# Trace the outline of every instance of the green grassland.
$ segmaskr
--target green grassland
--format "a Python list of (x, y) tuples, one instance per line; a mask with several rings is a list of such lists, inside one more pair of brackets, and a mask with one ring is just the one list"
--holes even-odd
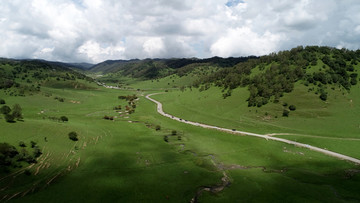
[[(280, 133), (301, 134), (299, 135), (278, 135), (281, 137), (329, 149), (342, 153), (360, 158), (357, 148), (360, 144), (360, 131), (358, 117), (360, 111), (359, 107), (360, 91), (359, 86), (353, 87), (350, 93), (339, 89), (329, 90), (329, 99), (325, 102), (319, 99), (317, 95), (312, 92), (308, 92), (308, 88), (301, 84), (297, 84), (293, 92), (286, 94), (278, 104), (271, 103), (261, 108), (255, 107), (248, 107), (246, 101), (249, 94), (247, 88), (239, 88), (234, 90), (231, 97), (223, 99), (219, 88), (213, 87), (206, 91), (199, 92), (199, 89), (187, 89), (183, 92), (174, 90), (168, 93), (154, 96), (153, 97), (164, 103), (164, 111), (184, 119), (229, 128), (264, 134)], [(292, 104), (296, 106), (296, 110), (290, 112), (289, 117), (282, 117), (283, 108), (282, 103)], [(345, 144), (338, 144), (342, 142)]]
[[(6, 174), (1, 174), (1, 198), (10, 199), (14, 202), (32, 202), (39, 201), (62, 202), (67, 201), (86, 202), (145, 202), (189, 202), (201, 186), (212, 186), (220, 184), (223, 170), (228, 174), (232, 184), (221, 192), (215, 194), (204, 192), (199, 198), (200, 202), (217, 201), (237, 201), (240, 197), (247, 201), (280, 201), (323, 200), (339, 201), (360, 198), (355, 189), (359, 183), (357, 174), (347, 177), (350, 169), (356, 170), (357, 166), (318, 153), (284, 144), (245, 136), (238, 136), (191, 126), (168, 119), (157, 114), (155, 105), (143, 97), (147, 93), (100, 88), (88, 90), (43, 87), (42, 92), (53, 93), (50, 97), (39, 94), (23, 97), (11, 97), (2, 93), (0, 97), (5, 99), (8, 105), (18, 103), (23, 107), (24, 122), (7, 123), (1, 118), (0, 125), (2, 130), (1, 141), (16, 145), (20, 141), (28, 143), (32, 140), (37, 142), (43, 153), (36, 164), (30, 168), (31, 176), (21, 173), (5, 178)], [(112, 108), (117, 105), (126, 105), (126, 101), (118, 100), (117, 95), (137, 94), (139, 98), (135, 113), (121, 117)], [(163, 141), (163, 136), (171, 134), (171, 130), (176, 130), (182, 137), (181, 141), (171, 136), (168, 143)], [(45, 116), (60, 116), (65, 115), (70, 119), (66, 123), (49, 120)], [(71, 130), (79, 133), (79, 141), (73, 142), (66, 136)], [(101, 119), (105, 115), (118, 116), (114, 121)], [(64, 97), (65, 101), (60, 103), (54, 96)], [(154, 125), (161, 125), (161, 131), (155, 131)], [(12, 173), (23, 170), (27, 165), (20, 169), (12, 169)], [(319, 197), (318, 190), (324, 195)], [(187, 90), (183, 94), (191, 92)]]
[[(9, 168), (7, 172), (0, 170), (0, 201), (23, 202), (189, 202), (194, 198), (200, 202), (360, 202), (358, 190), (360, 183), (360, 169), (358, 165), (306, 149), (278, 142), (247, 136), (236, 135), (189, 125), (166, 118), (156, 112), (156, 105), (144, 97), (149, 93), (165, 92), (151, 97), (163, 103), (164, 111), (184, 119), (234, 129), (264, 134), (285, 133), (277, 136), (316, 146), (359, 158), (358, 150), (360, 143), (358, 117), (359, 113), (360, 85), (354, 85), (349, 92), (336, 84), (325, 86), (328, 96), (326, 101), (319, 100), (318, 86), (300, 81), (296, 82), (293, 91), (284, 94), (278, 103), (271, 102), (260, 107), (249, 107), (246, 101), (250, 94), (248, 87), (239, 87), (232, 90), (231, 96), (224, 99), (222, 89), (211, 84), (209, 89), (189, 87), (201, 75), (211, 74), (216, 68), (207, 66), (196, 68), (181, 77), (175, 74), (152, 80), (140, 80), (114, 74), (109, 74), (98, 80), (110, 85), (121, 85), (122, 89), (110, 89), (99, 86), (88, 78), (61, 70), (45, 69), (41, 71), (33, 69), (11, 76), (12, 66), (2, 65), (0, 70), (20, 85), (0, 90), (0, 99), (4, 99), (9, 107), (18, 104), (22, 107), (24, 120), (8, 123), (0, 114), (0, 143), (7, 142), (21, 151), (20, 142), (27, 143), (25, 149), (31, 151), (30, 142), (34, 140), (43, 152), (35, 164), (20, 162), (23, 167)], [(125, 111), (128, 102), (117, 97), (136, 94), (134, 113), (130, 114)], [(282, 117), (283, 109), (295, 104), (296, 110), (290, 112), (289, 117)], [(270, 69), (269, 65), (263, 68), (255, 67), (250, 77)], [(322, 68), (323, 64), (319, 59), (317, 65), (307, 69), (307, 73)], [(77, 132), (79, 140), (73, 141), (67, 136), (70, 131)], [(39, 79), (37, 72), (54, 76), (49, 78)], [(68, 117), (69, 121), (63, 122), (56, 120), (62, 116)], [(113, 110), (121, 104), (122, 110)], [(35, 87), (30, 90), (22, 87)], [(104, 119), (105, 115), (113, 119)], [(204, 187), (212, 191), (203, 191)], [(176, 135), (171, 135), (175, 129)]]

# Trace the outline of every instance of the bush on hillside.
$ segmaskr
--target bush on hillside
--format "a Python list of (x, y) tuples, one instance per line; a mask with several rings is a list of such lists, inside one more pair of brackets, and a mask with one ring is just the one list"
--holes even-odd
[(31, 148), (33, 148), (38, 144), (36, 142), (32, 141), (29, 143), (31, 144)]
[(12, 114), (13, 118), (19, 120), (23, 119), (22, 113), (22, 109), (20, 105), (19, 104), (15, 104), (13, 107)]
[(0, 99), (0, 104), (5, 104), (6, 103), (4, 99)]
[(327, 99), (327, 93), (326, 92), (322, 92), (319, 97), (320, 97), (321, 100), (326, 101)]
[(70, 140), (77, 141), (78, 141), (78, 136), (76, 132), (73, 131), (68, 134)]
[(5, 105), (0, 108), (0, 113), (4, 114), (5, 115), (10, 113), (11, 112), (11, 108), (9, 106)]
[(19, 144), (20, 147), (26, 147), (26, 144), (22, 141), (20, 141)]
[(282, 116), (284, 117), (288, 117), (290, 112), (288, 110), (284, 109), (283, 112)]
[(13, 123), (14, 121), (14, 116), (11, 114), (5, 114), (5, 118), (6, 122)]
[(289, 108), (290, 111), (295, 111), (296, 110), (296, 106), (294, 105), (290, 105)]
[(62, 122), (67, 122), (68, 120), (69, 119), (65, 116), (61, 116), (60, 119)]

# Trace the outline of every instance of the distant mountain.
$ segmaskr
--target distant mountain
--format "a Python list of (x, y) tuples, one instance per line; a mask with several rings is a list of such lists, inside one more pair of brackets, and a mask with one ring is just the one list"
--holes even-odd
[(84, 70), (86, 70), (91, 69), (94, 65), (95, 64), (85, 63), (67, 63), (69, 66)]
[(227, 58), (215, 57), (204, 59), (191, 58), (157, 59), (145, 59), (141, 60), (137, 59), (129, 60), (108, 60), (101, 63), (95, 65), (89, 70), (90, 72), (106, 74), (107, 73), (116, 73), (120, 72), (122, 75), (127, 76), (138, 78), (144, 78), (151, 79), (164, 76), (179, 71), (183, 72), (189, 69), (183, 68), (192, 64), (207, 64), (216, 66), (224, 68), (225, 67), (231, 67), (241, 62), (244, 62), (250, 59), (255, 58), (259, 58), (254, 56), (247, 57), (233, 57)]

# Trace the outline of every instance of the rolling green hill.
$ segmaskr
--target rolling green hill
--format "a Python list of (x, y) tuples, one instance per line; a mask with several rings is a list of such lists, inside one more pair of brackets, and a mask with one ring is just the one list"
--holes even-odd
[[(283, 143), (192, 126), (157, 114), (155, 104), (144, 98), (148, 93), (163, 92), (152, 97), (163, 103), (164, 111), (184, 119), (226, 128), (276, 136), (327, 149), (359, 159), (360, 135), (359, 121), (360, 105), (360, 86), (357, 75), (359, 68), (359, 51), (342, 50), (326, 47), (299, 47), (292, 50), (246, 60), (213, 58), (208, 60), (182, 59), (104, 62), (108, 68), (103, 69), (102, 64), (87, 72), (88, 76), (61, 65), (44, 61), (0, 59), (0, 66), (0, 201), (23, 202), (143, 202), (258, 202), (359, 202), (360, 170), (358, 165), (303, 148)], [(119, 89), (106, 88), (98, 85), (97, 81), (120, 87)], [(68, 135), (75, 131), (77, 140)], [(13, 116), (13, 121), (7, 122), (8, 116)], [(98, 76), (94, 81), (89, 75)]]

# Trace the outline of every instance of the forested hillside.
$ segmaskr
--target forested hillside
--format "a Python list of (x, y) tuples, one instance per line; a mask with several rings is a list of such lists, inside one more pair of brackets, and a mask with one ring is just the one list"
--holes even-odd
[(198, 79), (194, 84), (195, 87), (200, 87), (201, 90), (208, 89), (211, 84), (222, 87), (224, 92), (223, 97), (231, 96), (231, 91), (238, 87), (248, 87), (250, 94), (248, 100), (248, 106), (261, 106), (266, 104), (271, 101), (277, 103), (284, 94), (292, 91), (296, 82), (309, 87), (308, 91), (312, 91), (316, 94), (318, 94), (320, 99), (327, 100), (327, 92), (329, 88), (333, 89), (339, 87), (349, 92), (352, 86), (357, 84), (360, 55), (360, 50), (355, 51), (326, 47), (310, 46), (304, 47), (300, 46), (289, 51), (283, 51), (264, 56), (257, 59), (252, 59), (245, 62), (239, 63), (231, 68), (223, 69), (209, 75), (204, 76)]
[(182, 76), (196, 68), (196, 65), (205, 65), (203, 64), (211, 65), (222, 68), (227, 67), (232, 67), (238, 63), (247, 61), (249, 59), (258, 57), (250, 56), (248, 57), (240, 57), (236, 58), (232, 57), (228, 58), (214, 57), (206, 59), (189, 58), (189, 59), (184, 58), (180, 59), (154, 59), (136, 60), (138, 59), (130, 60), (109, 60), (98, 64), (92, 67), (90, 71), (96, 73), (100, 73), (104, 74), (111, 73), (119, 73), (123, 76), (145, 79), (152, 79), (164, 77), (173, 74), (177, 74)]
[(32, 94), (40, 91), (41, 86), (45, 85), (52, 85), (58, 81), (73, 81), (74, 85), (76, 80), (92, 81), (92, 79), (88, 77), (83, 74), (66, 67), (66, 64), (62, 63), (42, 61), (43, 60), (22, 60), (4, 59), (0, 59), (0, 89), (5, 89), (5, 92), (10, 94), (12, 96), (25, 96), (26, 93)]

